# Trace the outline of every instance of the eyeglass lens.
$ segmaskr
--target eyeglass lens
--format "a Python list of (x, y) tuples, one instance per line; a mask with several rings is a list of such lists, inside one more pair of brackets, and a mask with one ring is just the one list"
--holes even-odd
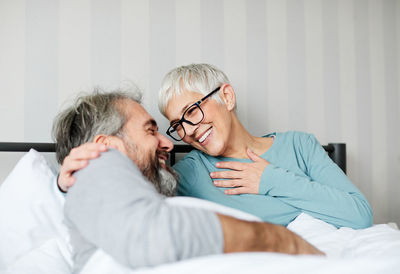
[(186, 111), (183, 116), (183, 120), (181, 123), (177, 122), (170, 127), (169, 133), (174, 139), (181, 140), (185, 135), (185, 131), (182, 124), (185, 123), (190, 122), (189, 124), (195, 125), (201, 122), (203, 118), (203, 113), (200, 108), (196, 103), (195, 105), (193, 105), (188, 109)]

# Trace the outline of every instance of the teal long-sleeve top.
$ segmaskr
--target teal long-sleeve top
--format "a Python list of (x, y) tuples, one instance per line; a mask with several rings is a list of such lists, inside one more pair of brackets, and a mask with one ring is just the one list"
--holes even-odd
[(257, 216), (264, 221), (286, 226), (302, 212), (339, 227), (350, 227), (356, 229), (365, 228), (372, 225), (372, 211), (369, 204), (364, 196), (351, 182), (339, 167), (332, 161), (313, 135), (300, 132), (291, 131), (291, 132), (269, 134), (263, 137), (274, 137), (274, 141), (271, 147), (260, 156), (270, 163), (265, 169), (261, 177), (258, 194), (251, 194), (229, 195), (224, 194), (224, 188), (215, 186), (209, 172), (225, 170), (216, 168), (216, 162), (227, 161), (252, 162), (248, 159), (242, 159), (210, 156), (197, 150), (192, 151), (173, 167), (179, 175), (178, 195), (195, 197), (208, 200), (244, 211)]

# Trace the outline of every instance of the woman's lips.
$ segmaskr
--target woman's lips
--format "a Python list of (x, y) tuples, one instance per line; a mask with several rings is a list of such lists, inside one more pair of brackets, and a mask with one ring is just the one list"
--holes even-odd
[(212, 127), (204, 133), (198, 140), (199, 143), (203, 146), (205, 146), (209, 141), (209, 136), (211, 135), (212, 131)]

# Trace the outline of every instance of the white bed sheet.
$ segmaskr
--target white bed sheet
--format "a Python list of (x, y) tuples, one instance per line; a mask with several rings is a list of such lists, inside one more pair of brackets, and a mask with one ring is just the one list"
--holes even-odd
[(195, 274), (200, 273), (316, 273), (400, 273), (400, 231), (388, 225), (383, 224), (360, 230), (345, 228), (337, 229), (331, 225), (302, 213), (298, 218), (289, 225), (290, 229), (305, 238), (327, 254), (327, 256), (295, 256), (273, 253), (243, 253), (208, 256), (160, 266), (152, 268), (140, 269), (133, 271), (117, 263), (109, 256), (99, 249), (87, 264), (83, 272), (85, 274), (105, 273), (140, 274), (183, 273)]

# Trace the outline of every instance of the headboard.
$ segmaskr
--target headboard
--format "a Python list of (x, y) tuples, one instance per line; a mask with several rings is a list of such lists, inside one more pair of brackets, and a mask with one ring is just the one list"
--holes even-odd
[[(40, 152), (55, 152), (55, 143), (33, 143), (11, 142), (0, 142), (0, 151), (17, 152), (27, 152), (32, 148)], [(324, 145), (323, 147), (326, 151), (331, 159), (346, 173), (346, 143), (328, 143), (328, 145)], [(171, 165), (175, 164), (176, 158), (176, 154), (181, 153), (187, 153), (194, 149), (188, 145), (176, 144), (170, 154), (170, 163)]]

